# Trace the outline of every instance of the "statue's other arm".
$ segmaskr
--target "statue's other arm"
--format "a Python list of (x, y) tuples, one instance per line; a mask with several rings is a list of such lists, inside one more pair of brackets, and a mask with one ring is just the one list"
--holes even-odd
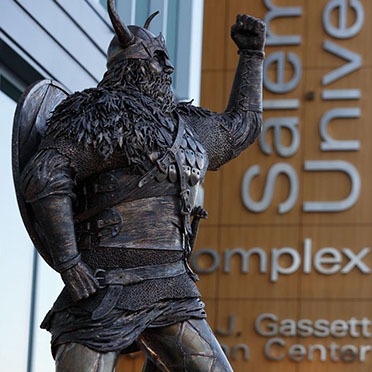
[(74, 170), (70, 164), (70, 159), (55, 149), (40, 150), (29, 162), (22, 173), (22, 187), (25, 200), (31, 205), (39, 231), (47, 245), (52, 261), (53, 268), (60, 273), (63, 280), (73, 299), (77, 301), (87, 297), (96, 292), (98, 284), (90, 269), (81, 261), (76, 242), (73, 215), (72, 200), (74, 196), (73, 191), (75, 180)]
[(231, 37), (238, 47), (239, 60), (232, 89), (226, 110), (221, 113), (210, 112), (199, 108), (190, 108), (189, 121), (208, 151), (210, 170), (218, 169), (223, 164), (237, 156), (255, 140), (261, 131), (262, 123), (262, 85), (265, 33), (265, 24), (260, 20), (247, 15), (238, 15), (236, 22), (231, 28)]

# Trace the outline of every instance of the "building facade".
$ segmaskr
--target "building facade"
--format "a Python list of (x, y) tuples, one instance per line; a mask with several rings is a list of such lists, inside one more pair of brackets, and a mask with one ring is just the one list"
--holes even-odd
[[(208, 174), (205, 184), (205, 207), (209, 213), (208, 220), (202, 222), (192, 263), (200, 278), (199, 286), (206, 304), (209, 322), (223, 346), (235, 371), (347, 371), (368, 372), (372, 366), (371, 273), (372, 224), (369, 163), (371, 158), (369, 111), (372, 58), (370, 48), (372, 4), (364, 0), (118, 0), (118, 10), (127, 24), (142, 24), (151, 11), (160, 10), (161, 14), (153, 22), (151, 31), (164, 33), (176, 71), (174, 86), (179, 99), (191, 100), (215, 111), (223, 111), (227, 103), (237, 61), (236, 47), (230, 39), (229, 30), (238, 13), (247, 13), (265, 19), (268, 28), (264, 80), (264, 128), (259, 140), (246, 152), (216, 173)], [(38, 259), (21, 221), (16, 203), (12, 181), (10, 153), (11, 130), (16, 101), (26, 86), (40, 78), (51, 78), (59, 81), (72, 91), (95, 86), (104, 73), (106, 48), (113, 34), (103, 2), (96, 0), (3, 0), (0, 7), (0, 30), (1, 194), (1, 263), (0, 278), (5, 290), (0, 319), (3, 335), (0, 347), (0, 362), (6, 371), (49, 371), (53, 369), (48, 333), (39, 329), (40, 322), (62, 286), (59, 276)], [(118, 370), (141, 371), (142, 356), (120, 358)]]
[(229, 28), (238, 13), (248, 13), (264, 19), (267, 24), (267, 42), (264, 72), (264, 128), (259, 140), (247, 151), (216, 174), (208, 174), (205, 186), (205, 206), (210, 216), (202, 226), (193, 262), (201, 278), (200, 287), (205, 296), (210, 322), (231, 361), (235, 371), (328, 371), (370, 371), (372, 363), (371, 280), (372, 258), (371, 252), (372, 232), (370, 161), (371, 157), (370, 94), (372, 57), (370, 49), (372, 4), (368, 1), (328, 0), (259, 0), (253, 1), (231, 0), (205, 0), (201, 105), (218, 111), (223, 110), (227, 102), (237, 60), (236, 47), (229, 37)]

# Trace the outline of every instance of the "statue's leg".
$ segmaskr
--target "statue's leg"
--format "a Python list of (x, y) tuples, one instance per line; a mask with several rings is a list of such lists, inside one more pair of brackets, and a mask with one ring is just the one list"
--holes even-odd
[(205, 320), (190, 319), (189, 320), (166, 327), (158, 328), (149, 328), (141, 335), (139, 340), (148, 358), (157, 366), (160, 371), (167, 371), (178, 372), (182, 371), (219, 372), (226, 372), (233, 371), (223, 351), (208, 324)]
[(119, 353), (114, 352), (100, 353), (78, 343), (69, 343), (67, 344), (62, 344), (57, 350), (55, 359), (56, 367), (56, 372), (110, 372), (114, 371)]

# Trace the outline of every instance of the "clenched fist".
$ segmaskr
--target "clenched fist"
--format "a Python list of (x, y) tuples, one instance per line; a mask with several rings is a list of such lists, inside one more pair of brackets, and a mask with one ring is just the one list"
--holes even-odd
[(77, 264), (61, 273), (62, 278), (70, 294), (75, 302), (76, 302), (89, 297), (90, 295), (94, 294), (99, 286), (97, 279), (93, 275), (90, 268), (84, 263), (80, 261)]
[(265, 34), (266, 30), (265, 23), (261, 20), (245, 14), (241, 15), (239, 14), (237, 17), (236, 22), (231, 28), (231, 36), (233, 40), (236, 44), (240, 50), (257, 50), (262, 51), (264, 47), (265, 41)]

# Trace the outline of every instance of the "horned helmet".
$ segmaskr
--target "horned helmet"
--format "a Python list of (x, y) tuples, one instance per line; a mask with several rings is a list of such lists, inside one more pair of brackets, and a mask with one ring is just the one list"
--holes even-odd
[(132, 59), (153, 60), (157, 58), (161, 59), (165, 70), (169, 73), (173, 72), (174, 68), (170, 61), (169, 56), (163, 35), (160, 33), (157, 37), (151, 33), (148, 29), (153, 18), (159, 13), (158, 11), (150, 15), (147, 19), (143, 27), (133, 25), (127, 26), (122, 22), (115, 8), (115, 0), (108, 0), (107, 5), (110, 18), (115, 31), (115, 35), (110, 43), (107, 54), (107, 66), (109, 67), (118, 62), (123, 60)]

